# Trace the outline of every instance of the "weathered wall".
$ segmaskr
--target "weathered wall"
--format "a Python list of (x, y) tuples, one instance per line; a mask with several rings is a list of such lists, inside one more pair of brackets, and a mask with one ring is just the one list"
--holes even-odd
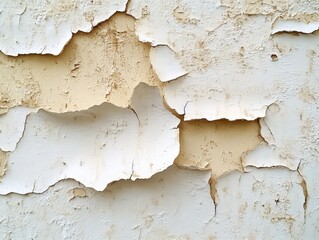
[(162, 1), (138, 0), (91, 0), (13, 1), (5, 0), (0, 3), (0, 160), (0, 239), (319, 239), (319, 128), (316, 123), (319, 118), (319, 3), (315, 0), (206, 0), (198, 1), (186, 0)]

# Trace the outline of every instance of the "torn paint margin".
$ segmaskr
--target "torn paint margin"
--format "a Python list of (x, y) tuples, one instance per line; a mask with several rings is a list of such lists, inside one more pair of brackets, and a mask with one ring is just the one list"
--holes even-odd
[(263, 168), (278, 167), (280, 166), (287, 167), (282, 164), (280, 164), (281, 161), (279, 156), (276, 151), (276, 147), (274, 146), (270, 146), (265, 142), (261, 142), (257, 147), (252, 150), (248, 151), (241, 156), (242, 161), (242, 165), (245, 172), (249, 172), (249, 168), (253, 167), (258, 168)]
[(306, 23), (307, 22), (301, 22), (296, 20), (290, 19), (284, 20), (280, 18), (277, 18), (274, 22), (272, 26), (272, 29), (271, 34), (283, 33), (288, 32), (288, 33), (293, 32), (308, 34), (310, 34), (314, 32), (319, 29), (319, 21), (310, 22)]
[(272, 98), (271, 100), (267, 100), (263, 103), (258, 106), (254, 107), (249, 107), (242, 105), (238, 105), (232, 104), (219, 106), (219, 105), (212, 104), (208, 101), (205, 102), (204, 100), (200, 102), (191, 101), (187, 101), (184, 107), (184, 120), (186, 121), (202, 119), (207, 119), (208, 121), (212, 121), (224, 119), (231, 121), (240, 120), (246, 120), (251, 121), (255, 120), (259, 118), (264, 118), (269, 105), (271, 105), (274, 101)]

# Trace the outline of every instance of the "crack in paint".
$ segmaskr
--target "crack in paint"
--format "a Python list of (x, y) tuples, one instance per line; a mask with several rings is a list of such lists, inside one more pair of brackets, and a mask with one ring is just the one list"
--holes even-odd
[(300, 171), (300, 167), (302, 163), (302, 161), (301, 159), (299, 163), (296, 171), (297, 171), (302, 180), (300, 186), (302, 187), (304, 196), (304, 202), (303, 206), (304, 210), (304, 224), (306, 223), (307, 211), (308, 201), (309, 193), (308, 195), (307, 183), (305, 179)]

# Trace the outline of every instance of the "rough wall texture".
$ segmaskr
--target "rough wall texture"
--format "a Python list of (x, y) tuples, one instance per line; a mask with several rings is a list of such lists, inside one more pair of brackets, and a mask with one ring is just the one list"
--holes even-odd
[(0, 239), (315, 239), (319, 237), (319, 139), (319, 2), (315, 0), (205, 0), (199, 1), (185, 0), (163, 1), (137, 0), (91, 0), (13, 1), (5, 0), (0, 3), (0, 152)]

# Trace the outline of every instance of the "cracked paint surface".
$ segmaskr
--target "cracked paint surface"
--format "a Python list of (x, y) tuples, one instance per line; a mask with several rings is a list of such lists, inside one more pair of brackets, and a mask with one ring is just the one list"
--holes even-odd
[[(183, 170), (175, 167), (171, 167), (165, 171), (154, 176), (150, 179), (133, 182), (125, 181), (116, 182), (103, 192), (98, 192), (70, 180), (64, 180), (51, 187), (45, 192), (41, 194), (31, 194), (26, 197), (22, 195), (12, 194), (0, 197), (1, 206), (0, 231), (0, 237), (17, 239), (27, 236), (31, 238), (40, 238), (84, 239), (94, 236), (99, 239), (237, 239), (271, 239), (275, 238), (288, 239), (297, 239), (302, 237), (304, 220), (303, 209), (304, 198), (300, 184), (301, 179), (297, 173), (284, 169), (255, 169), (245, 174), (234, 172), (221, 178), (217, 185), (218, 197), (215, 214), (215, 207), (210, 196), (208, 182), (210, 175), (209, 171), (199, 171)], [(16, 222), (18, 218), (21, 226), (20, 231), (16, 231)], [(98, 219), (102, 224), (96, 229), (96, 223), (91, 219)], [(250, 220), (254, 218), (254, 225)], [(54, 237), (49, 233), (55, 233)]]
[[(83, 239), (247, 239), (317, 239), (319, 235), (319, 190), (318, 186), (319, 153), (318, 101), (319, 52), (319, 2), (304, 0), (263, 0), (206, 0), (202, 1), (178, 0), (166, 2), (145, 0), (115, 1), (57, 1), (32, 1), (27, 5), (22, 1), (5, 1), (0, 4), (0, 52), (0, 87), (0, 238), (7, 239)], [(97, 221), (104, 226), (96, 228)]]
[(216, 186), (217, 190), (217, 204), (215, 221), (220, 223), (217, 234), (215, 235), (217, 239), (272, 239), (276, 238), (287, 239), (303, 239), (304, 213), (303, 205), (305, 201), (305, 198), (301, 184), (301, 179), (298, 173), (290, 171), (286, 169), (276, 168), (272, 169), (254, 169), (250, 172), (243, 174), (238, 172), (234, 172), (220, 179)]

